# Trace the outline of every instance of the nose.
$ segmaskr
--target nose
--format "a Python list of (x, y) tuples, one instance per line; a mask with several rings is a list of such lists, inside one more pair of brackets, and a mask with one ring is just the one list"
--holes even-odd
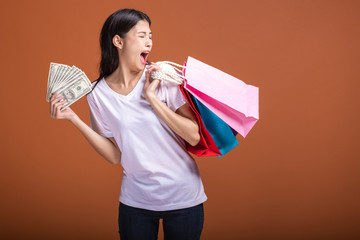
[(148, 37), (146, 43), (146, 47), (147, 47), (151, 48), (152, 46), (152, 39)]

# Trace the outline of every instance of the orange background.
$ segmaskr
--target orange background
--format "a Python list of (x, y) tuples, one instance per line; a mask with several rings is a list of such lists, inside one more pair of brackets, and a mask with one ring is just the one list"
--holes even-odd
[[(279, 240), (310, 239), (359, 239), (360, 196), (359, 111), (359, 58), (360, 1), (311, 0), (213, 1), (154, 1), (22, 1), (2, 1), (0, 13), (1, 53), (1, 86), (0, 90), (1, 112), (1, 160), (0, 239), (118, 239), (117, 228), (118, 195), (121, 182), (121, 167), (109, 164), (94, 151), (73, 125), (66, 121), (49, 119), (49, 104), (45, 101), (49, 63), (56, 62), (76, 66), (84, 70), (91, 80), (96, 79), (99, 59), (99, 35), (103, 22), (113, 12), (126, 6), (146, 12), (151, 17), (154, 45), (150, 61), (169, 60), (181, 63), (190, 55), (260, 88), (260, 119), (245, 139), (239, 136), (240, 145), (223, 157), (196, 158), (209, 200), (205, 204), (205, 223), (202, 239), (275, 239)], [(89, 123), (87, 100), (83, 98), (72, 107), (85, 122)]]

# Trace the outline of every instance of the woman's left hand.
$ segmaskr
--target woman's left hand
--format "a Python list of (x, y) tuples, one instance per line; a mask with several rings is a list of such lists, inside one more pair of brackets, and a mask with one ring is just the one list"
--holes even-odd
[(150, 74), (153, 70), (154, 71), (160, 70), (160, 68), (157, 64), (152, 62), (151, 65), (147, 66), (146, 69), (146, 78), (143, 90), (143, 92), (147, 100), (149, 101), (150, 98), (155, 97), (156, 97), (155, 91), (159, 85), (161, 80), (157, 79), (151, 79)]

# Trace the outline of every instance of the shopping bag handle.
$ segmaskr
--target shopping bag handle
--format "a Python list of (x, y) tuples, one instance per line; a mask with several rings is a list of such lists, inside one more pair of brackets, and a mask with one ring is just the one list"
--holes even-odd
[(166, 81), (174, 83), (179, 85), (183, 84), (185, 78), (183, 75), (183, 71), (186, 67), (182, 65), (168, 61), (160, 61), (155, 64), (159, 65), (160, 69), (151, 73), (151, 78), (153, 79), (157, 79)]

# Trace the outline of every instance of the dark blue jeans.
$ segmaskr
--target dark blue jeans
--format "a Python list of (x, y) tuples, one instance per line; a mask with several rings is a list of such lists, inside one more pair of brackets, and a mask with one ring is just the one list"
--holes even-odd
[(204, 218), (204, 211), (203, 204), (188, 208), (176, 210), (164, 211), (153, 211), (131, 207), (120, 203), (119, 208), (119, 215), (118, 219), (120, 238), (122, 240), (156, 240), (158, 236), (159, 220), (163, 219), (164, 240), (199, 240), (203, 228)]

